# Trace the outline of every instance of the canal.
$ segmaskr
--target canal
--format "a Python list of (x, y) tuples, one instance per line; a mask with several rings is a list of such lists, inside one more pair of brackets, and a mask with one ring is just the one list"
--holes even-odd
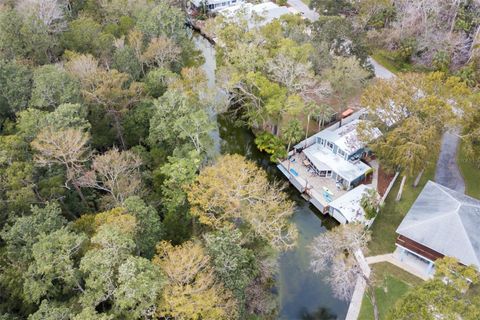
[[(298, 243), (295, 249), (281, 254), (278, 261), (279, 267), (276, 283), (276, 290), (279, 301), (279, 319), (292, 320), (323, 320), (344, 319), (348, 308), (348, 303), (334, 298), (331, 289), (325, 281), (327, 274), (314, 274), (309, 268), (309, 252), (307, 247), (314, 237), (324, 232), (335, 225), (333, 219), (318, 215), (317, 211), (306, 201), (300, 196), (296, 189), (289, 187), (287, 191), (296, 204), (295, 213), (291, 221), (297, 225), (299, 233)], [(217, 151), (223, 154), (230, 154), (234, 153), (243, 155), (256, 162), (265, 169), (272, 178), (285, 180), (274, 164), (269, 161), (267, 155), (258, 151), (254, 143), (254, 135), (248, 128), (236, 126), (230, 115), (221, 114), (215, 115), (218, 125), (218, 131), (211, 133), (215, 140)], [(214, 47), (206, 40), (198, 34), (194, 34), (194, 41), (196, 48), (202, 52), (205, 60), (203, 68), (207, 75), (211, 87), (215, 86), (215, 72), (216, 64)]]

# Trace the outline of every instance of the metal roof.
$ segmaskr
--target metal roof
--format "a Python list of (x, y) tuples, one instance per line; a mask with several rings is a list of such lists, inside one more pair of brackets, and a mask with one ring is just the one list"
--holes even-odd
[(397, 233), (406, 237), (442, 254), (456, 258), (465, 265), (475, 264), (480, 269), (480, 201), (450, 189), (429, 180), (424, 188), (396, 231)]

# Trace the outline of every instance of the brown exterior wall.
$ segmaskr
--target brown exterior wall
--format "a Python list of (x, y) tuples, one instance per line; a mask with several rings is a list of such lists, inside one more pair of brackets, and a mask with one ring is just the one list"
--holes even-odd
[(401, 235), (399, 235), (396, 241), (397, 244), (414, 252), (421, 256), (422, 256), (432, 261), (434, 261), (440, 258), (444, 258), (444, 255), (429, 248), (410, 239)]

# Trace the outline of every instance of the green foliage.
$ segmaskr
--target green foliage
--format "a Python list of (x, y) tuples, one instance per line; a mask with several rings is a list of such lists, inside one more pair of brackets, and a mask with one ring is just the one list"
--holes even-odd
[(163, 238), (164, 232), (158, 212), (153, 207), (146, 204), (142, 199), (136, 196), (125, 199), (124, 205), (128, 212), (130, 214), (136, 218), (137, 225), (137, 229), (135, 237), (138, 250), (142, 256), (149, 258), (153, 257), (156, 243), (160, 241)]
[(79, 17), (79, 18), (70, 22), (68, 30), (63, 34), (62, 41), (63, 44), (66, 49), (82, 53), (90, 53), (97, 56), (107, 54), (111, 51), (113, 43), (114, 37), (110, 34), (102, 32), (102, 26), (92, 18), (88, 17)]
[(448, 72), (451, 61), (451, 59), (448, 53), (444, 51), (440, 51), (436, 52), (433, 58), (432, 65), (436, 71)]
[(76, 234), (65, 228), (63, 228), (48, 234), (44, 234), (39, 237), (38, 241), (33, 245), (32, 250), (33, 261), (30, 265), (25, 275), (24, 291), (26, 301), (37, 302), (44, 298), (59, 299), (64, 295), (71, 293), (79, 285), (80, 276), (76, 267), (76, 261), (83, 244), (86, 240), (85, 236)]
[(122, 123), (125, 135), (125, 140), (127, 145), (132, 147), (138, 145), (146, 145), (149, 133), (150, 121), (154, 112), (154, 104), (150, 101), (143, 101), (134, 108), (128, 111), (125, 116)]
[(143, 10), (139, 13), (137, 21), (137, 27), (145, 36), (147, 42), (156, 37), (163, 36), (170, 38), (181, 44), (187, 39), (187, 33), (184, 27), (185, 15), (180, 8), (171, 5), (165, 0), (159, 1), (157, 6)]
[(253, 251), (242, 247), (242, 234), (236, 230), (230, 231), (223, 230), (205, 235), (206, 247), (208, 253), (212, 258), (212, 264), (217, 275), (227, 288), (231, 290), (237, 298), (241, 307), (245, 300), (245, 289), (254, 279), (258, 272)]
[(145, 83), (147, 90), (152, 97), (157, 98), (162, 96), (166, 91), (168, 87), (168, 82), (174, 78), (175, 74), (169, 70), (164, 68), (157, 68), (150, 70), (147, 74), (145, 78)]
[(46, 65), (36, 69), (33, 76), (33, 87), (30, 105), (42, 109), (51, 110), (55, 109), (58, 105), (65, 103), (75, 103), (80, 102), (80, 84), (65, 71), (59, 67), (52, 65)]
[(29, 68), (16, 62), (12, 61), (9, 62), (4, 60), (0, 60), (0, 116), (1, 123), (7, 117), (11, 116), (15, 113), (22, 110), (27, 106), (31, 93), (31, 88), (32, 74)]
[(0, 234), (7, 246), (7, 250), (8, 254), (17, 259), (28, 261), (32, 259), (31, 251), (34, 244), (39, 240), (42, 235), (48, 234), (57, 230), (66, 224), (66, 220), (61, 215), (61, 210), (58, 204), (54, 203), (48, 203), (45, 207), (41, 208), (37, 206), (32, 206), (31, 211), (31, 215), (16, 218), (13, 224), (3, 229)]
[(113, 55), (113, 67), (121, 72), (129, 74), (134, 80), (139, 80), (141, 76), (143, 71), (142, 64), (138, 59), (133, 49), (128, 46), (122, 48), (116, 49)]
[(60, 303), (52, 302), (47, 300), (43, 300), (38, 310), (34, 313), (29, 316), (27, 320), (52, 320), (67, 319), (70, 317), (71, 311), (67, 306)]
[(258, 149), (267, 153), (271, 155), (270, 159), (272, 162), (276, 162), (280, 160), (285, 158), (287, 155), (283, 141), (278, 137), (270, 133), (266, 132), (256, 135), (255, 142)]

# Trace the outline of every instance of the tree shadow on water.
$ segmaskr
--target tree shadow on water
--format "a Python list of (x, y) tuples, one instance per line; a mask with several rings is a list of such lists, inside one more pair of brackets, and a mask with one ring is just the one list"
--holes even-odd
[(302, 308), (302, 310), (300, 310), (300, 315), (299, 319), (304, 320), (336, 320), (338, 316), (330, 312), (328, 308), (320, 307), (320, 308), (316, 310), (313, 312), (309, 312), (306, 308)]

